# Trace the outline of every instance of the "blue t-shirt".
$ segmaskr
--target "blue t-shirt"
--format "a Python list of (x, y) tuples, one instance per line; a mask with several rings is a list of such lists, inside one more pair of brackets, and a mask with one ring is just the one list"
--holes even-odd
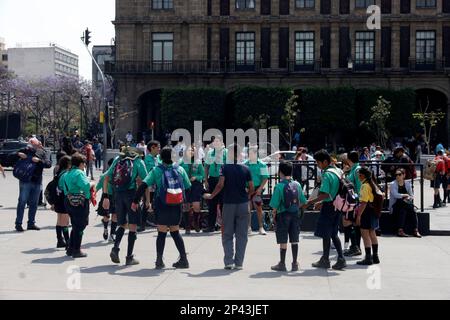
[(249, 169), (245, 166), (240, 164), (225, 164), (221, 169), (221, 174), (225, 179), (223, 195), (223, 203), (232, 204), (239, 204), (243, 203), (248, 202), (248, 194), (246, 190), (247, 184), (248, 182), (252, 181), (251, 173)]

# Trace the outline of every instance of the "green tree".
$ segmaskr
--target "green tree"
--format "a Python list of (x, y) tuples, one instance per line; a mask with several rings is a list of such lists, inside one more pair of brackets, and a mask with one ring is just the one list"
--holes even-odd
[(440, 121), (441, 121), (445, 118), (445, 114), (439, 110), (435, 111), (429, 111), (430, 103), (429, 98), (426, 107), (424, 111), (420, 103), (420, 112), (414, 113), (413, 115), (414, 119), (418, 120), (418, 121), (424, 132), (424, 139), (428, 149), (428, 154), (431, 154), (431, 135), (432, 129), (438, 125)]
[(287, 132), (283, 137), (289, 145), (289, 150), (292, 150), (292, 144), (294, 133), (295, 128), (297, 120), (298, 114), (300, 111), (298, 105), (298, 101), (299, 97), (292, 91), (291, 96), (285, 105), (284, 109), (284, 113), (282, 116), (283, 125), (287, 130)]
[(386, 148), (387, 141), (389, 136), (389, 133), (387, 127), (387, 122), (390, 117), (391, 113), (391, 103), (380, 96), (377, 101), (376, 105), (371, 108), (372, 114), (369, 121), (369, 126), (374, 132), (376, 136), (378, 144), (384, 148)]

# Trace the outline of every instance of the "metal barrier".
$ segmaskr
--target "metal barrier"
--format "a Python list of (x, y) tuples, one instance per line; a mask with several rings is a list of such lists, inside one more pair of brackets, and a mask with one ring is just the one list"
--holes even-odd
[[(391, 176), (390, 174), (399, 168), (406, 169), (408, 178), (408, 172), (415, 172), (420, 171), (420, 176), (413, 174), (407, 180), (411, 180), (413, 189), (414, 189), (414, 180), (419, 178), (420, 186), (420, 211), (424, 213), (424, 180), (423, 178), (424, 164), (407, 163), (384, 163), (380, 161), (361, 161), (360, 164), (363, 167), (369, 167), (376, 175), (376, 181), (381, 188), (385, 195), (386, 200), (384, 209), (388, 211), (389, 197), (389, 185), (391, 181), (395, 180), (395, 176)], [(306, 197), (309, 198), (311, 194), (311, 191), (319, 185), (319, 179), (321, 172), (315, 161), (289, 161), (293, 164), (294, 170), (293, 177), (302, 184)], [(263, 195), (263, 197), (266, 201), (271, 199), (274, 186), (281, 181), (278, 172), (278, 163), (274, 162), (272, 163), (268, 163), (269, 177), (266, 189)], [(336, 166), (342, 169), (342, 163), (337, 163)], [(384, 172), (384, 169), (389, 168), (389, 172)]]

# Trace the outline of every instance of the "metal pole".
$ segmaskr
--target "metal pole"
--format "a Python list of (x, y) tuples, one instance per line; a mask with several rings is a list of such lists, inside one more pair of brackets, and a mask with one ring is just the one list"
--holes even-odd
[(57, 92), (53, 91), (53, 112), (54, 110), (53, 119), (53, 135), (54, 143), (54, 147), (53, 149), (55, 153), (56, 151), (56, 144), (57, 140), (56, 133), (56, 93)]
[(103, 144), (104, 145), (103, 152), (103, 172), (106, 172), (107, 162), (107, 158), (106, 160), (107, 154), (108, 141), (107, 132), (107, 122), (109, 117), (108, 112), (109, 112), (108, 107), (108, 105), (106, 95), (106, 81), (103, 70), (102, 70), (93, 56), (87, 45), (83, 42), (84, 46), (85, 44), (86, 49), (91, 57), (97, 69), (100, 73), (102, 78), (103, 87), (102, 94), (102, 99), (104, 103), (104, 112), (103, 135), (104, 139)]
[(83, 134), (83, 97), (84, 96), (80, 95), (80, 138), (82, 138)]
[(8, 101), (7, 102), (6, 122), (5, 134), (5, 138), (6, 142), (8, 140), (9, 126), (9, 112), (10, 108), (11, 94), (12, 93), (8, 92), (7, 97)]
[(423, 176), (424, 172), (424, 168), (423, 164), (420, 164), (420, 168), (421, 176), (420, 180), (421, 204), (421, 211), (423, 214), (424, 210), (424, 178)]
[[(36, 136), (38, 136), (38, 132), (39, 128), (38, 123), (38, 116), (36, 116)], [(39, 109), (39, 96), (36, 96), (36, 107), (38, 111)]]

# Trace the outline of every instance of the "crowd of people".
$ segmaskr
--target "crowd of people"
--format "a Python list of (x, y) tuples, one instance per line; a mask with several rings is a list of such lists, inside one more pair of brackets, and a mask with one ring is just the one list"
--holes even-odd
[[(120, 250), (123, 237), (128, 232), (125, 265), (140, 264), (133, 253), (138, 232), (145, 230), (147, 219), (152, 215), (158, 234), (156, 242), (157, 256), (155, 265), (157, 269), (165, 268), (164, 255), (167, 233), (170, 233), (181, 258), (172, 265), (176, 268), (189, 268), (185, 245), (179, 229), (184, 228), (187, 236), (193, 231), (209, 233), (221, 230), (225, 269), (243, 269), (252, 215), (256, 216), (260, 235), (266, 235), (263, 195), (270, 177), (267, 164), (258, 158), (258, 146), (252, 145), (247, 148), (248, 156), (244, 157), (242, 148), (235, 144), (226, 147), (221, 136), (216, 136), (206, 150), (202, 150), (204, 158), (199, 158), (197, 145), (185, 146), (181, 138), (175, 147), (163, 147), (157, 140), (134, 147), (123, 145), (118, 156), (108, 162), (108, 168), (96, 184), (93, 180), (93, 167), (97, 157), (97, 150), (102, 148), (97, 140), (81, 142), (78, 136), (64, 138), (54, 171), (54, 178), (46, 189), (46, 197), (57, 215), (56, 224), (57, 248), (66, 248), (66, 254), (74, 258), (82, 258), (88, 255), (81, 250), (84, 231), (88, 225), (91, 205), (96, 206), (97, 192), (102, 192), (97, 212), (101, 216), (104, 227), (102, 237), (114, 244), (110, 253), (111, 262), (121, 264)], [(320, 211), (315, 236), (322, 238), (322, 257), (312, 267), (341, 270), (347, 266), (346, 257), (362, 255), (361, 238), (363, 242), (365, 255), (358, 265), (380, 264), (377, 231), (381, 212), (379, 201), (381, 190), (376, 172), (367, 161), (379, 161), (389, 183), (389, 210), (397, 217), (398, 237), (407, 237), (406, 224), (413, 224), (413, 236), (420, 237), (411, 181), (416, 173), (403, 147), (397, 147), (391, 156), (386, 157), (380, 147), (375, 146), (341, 155), (342, 167), (336, 165), (337, 159), (333, 159), (327, 151), (321, 150), (310, 156), (306, 148), (299, 148), (295, 160), (314, 162), (320, 172), (320, 184), (307, 200), (304, 190), (310, 179), (308, 173), (298, 172), (292, 162), (280, 161), (278, 168), (279, 182), (274, 186), (269, 203), (271, 210), (269, 217), (275, 227), (276, 239), (280, 249), (280, 261), (271, 269), (275, 271), (287, 271), (286, 256), (289, 242), (292, 250), (292, 272), (299, 269), (298, 259), (301, 212), (308, 208)], [(25, 205), (29, 205), (27, 230), (40, 230), (35, 221), (39, 193), (42, 188), (42, 170), (52, 168), (48, 155), (37, 138), (31, 138), (28, 147), (16, 154), (21, 160), (13, 171), (20, 182), (20, 193), (16, 221), (16, 231), (23, 232), (22, 223)], [(439, 149), (436, 156), (436, 173), (432, 186), (439, 194), (439, 187), (446, 182), (443, 202), (448, 198), (449, 160)], [(359, 199), (356, 205), (345, 212), (337, 208), (336, 201), (348, 183)], [(337, 262), (331, 266), (330, 254), (332, 243), (337, 253)], [(339, 236), (340, 226), (345, 236), (343, 247)], [(208, 212), (201, 211), (203, 199), (207, 202)]]

